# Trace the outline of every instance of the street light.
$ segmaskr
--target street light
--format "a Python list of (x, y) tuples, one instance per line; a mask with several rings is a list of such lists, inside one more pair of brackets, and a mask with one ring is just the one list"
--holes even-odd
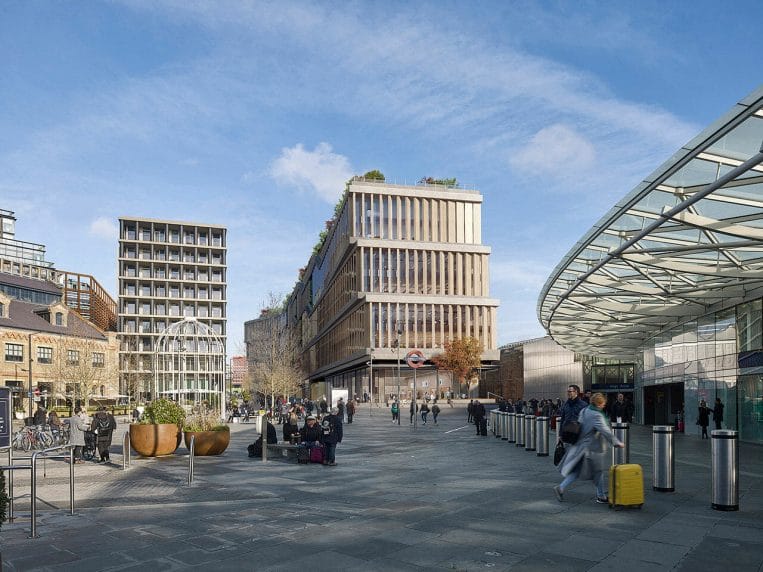
[[(400, 402), (400, 394), (401, 372), (400, 349), (400, 336), (402, 335), (403, 331), (399, 321), (395, 322), (397, 327), (396, 332), (397, 336), (396, 337), (395, 344), (397, 351), (397, 393), (396, 398), (398, 402), (398, 411), (400, 410), (401, 403)], [(400, 425), (400, 420), (401, 416), (399, 412), (398, 414), (398, 425)]]
[(34, 404), (33, 395), (33, 382), (32, 365), (33, 361), (32, 354), (32, 338), (35, 334), (40, 332), (31, 332), (28, 337), (28, 388), (29, 410), (29, 416), (32, 417), (33, 415), (33, 402)]
[(373, 354), (371, 353), (370, 357), (370, 361), (367, 361), (366, 364), (370, 368), (369, 375), (369, 389), (370, 395), (369, 412), (369, 416), (371, 416), (372, 409), (373, 403)]

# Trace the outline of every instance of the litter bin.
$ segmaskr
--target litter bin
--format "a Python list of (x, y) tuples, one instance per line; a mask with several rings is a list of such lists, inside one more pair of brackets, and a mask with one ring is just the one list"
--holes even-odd
[(517, 413), (515, 417), (516, 421), (516, 433), (515, 438), (517, 447), (525, 447), (525, 431), (524, 414)]
[(672, 492), (675, 490), (674, 485), (674, 472), (675, 466), (673, 444), (673, 437), (675, 428), (671, 425), (653, 426), (653, 490), (661, 492)]
[(623, 423), (612, 423), (612, 429), (615, 437), (624, 444), (624, 448), (612, 447), (612, 465), (629, 463), (629, 427), (628, 423), (621, 422)]
[(525, 417), (525, 451), (536, 451), (536, 416), (528, 413)]
[(549, 456), (549, 417), (541, 416), (536, 418), (536, 437), (537, 441), (536, 444), (537, 456)]
[(502, 440), (508, 440), (508, 423), (509, 415), (507, 412), (503, 412), (501, 416), (502, 429), (501, 430), (501, 436)]
[(716, 510), (729, 511), (739, 511), (738, 477), (739, 473), (738, 456), (738, 432), (730, 430), (712, 430), (711, 436), (712, 486), (712, 508)]
[(508, 438), (508, 443), (515, 443), (516, 439), (515, 436), (516, 432), (515, 419), (516, 414), (513, 412), (507, 412)]

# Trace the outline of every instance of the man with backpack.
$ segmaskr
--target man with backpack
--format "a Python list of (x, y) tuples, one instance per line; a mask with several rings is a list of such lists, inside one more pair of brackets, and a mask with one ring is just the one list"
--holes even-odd
[(343, 433), (342, 420), (340, 416), (338, 407), (333, 407), (330, 414), (321, 421), (322, 435), (322, 441), (325, 448), (326, 455), (323, 462), (323, 465), (336, 466), (335, 455), (337, 444), (342, 441)]
[(400, 403), (396, 397), (391, 406), (392, 420), (393, 425), (396, 421), (400, 425)]
[(116, 421), (113, 415), (107, 411), (105, 407), (101, 406), (94, 416), (91, 425), (91, 431), (97, 434), (96, 443), (100, 459), (99, 462), (104, 463), (109, 462), (109, 448), (111, 444), (113, 432), (117, 427)]

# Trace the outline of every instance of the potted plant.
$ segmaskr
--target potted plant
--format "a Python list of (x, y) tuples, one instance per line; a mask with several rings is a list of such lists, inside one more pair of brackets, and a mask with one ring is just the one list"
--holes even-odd
[(172, 454), (180, 444), (181, 436), (180, 430), (185, 420), (185, 412), (179, 404), (173, 401), (163, 398), (154, 401), (146, 406), (141, 421), (130, 425), (130, 434), (131, 446), (139, 455), (152, 457)]
[(194, 437), (194, 454), (203, 456), (218, 455), (226, 450), (230, 442), (230, 428), (222, 422), (217, 412), (209, 409), (204, 404), (195, 405), (191, 414), (186, 417), (183, 429), (185, 446), (190, 450), (191, 437)]

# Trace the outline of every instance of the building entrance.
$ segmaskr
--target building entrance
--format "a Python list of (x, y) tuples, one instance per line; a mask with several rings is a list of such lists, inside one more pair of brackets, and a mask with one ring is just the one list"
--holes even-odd
[(644, 425), (676, 425), (679, 415), (683, 418), (684, 406), (684, 383), (674, 383), (672, 384), (664, 384), (644, 387)]

